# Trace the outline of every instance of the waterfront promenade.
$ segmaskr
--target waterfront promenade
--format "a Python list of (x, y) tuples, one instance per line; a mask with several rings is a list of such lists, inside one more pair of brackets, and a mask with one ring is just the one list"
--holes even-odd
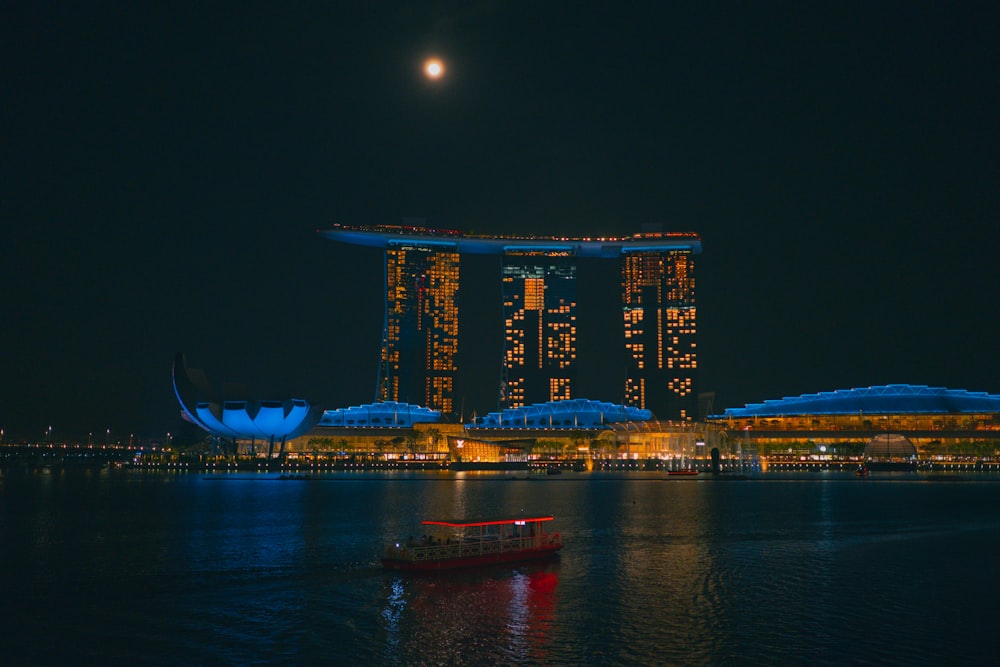
[[(440, 457), (419, 457), (403, 453), (374, 456), (369, 454), (349, 455), (306, 454), (295, 452), (279, 457), (188, 454), (115, 445), (85, 445), (64, 443), (20, 444), (0, 444), (0, 469), (113, 467), (121, 469), (205, 472), (276, 472), (299, 476), (334, 471), (507, 471), (514, 473), (533, 474), (563, 473), (583, 475), (592, 472), (668, 472), (688, 469), (698, 471), (702, 478), (712, 475), (712, 459), (680, 456), (661, 458), (597, 457), (565, 457), (543, 456), (526, 461), (456, 462)], [(864, 460), (859, 456), (815, 456), (803, 454), (785, 454), (762, 456), (751, 453), (743, 456), (733, 455), (722, 457), (719, 462), (719, 474), (761, 475), (790, 472), (854, 471)], [(1000, 473), (1000, 457), (979, 457), (958, 453), (895, 463), (889, 467), (921, 473)]]

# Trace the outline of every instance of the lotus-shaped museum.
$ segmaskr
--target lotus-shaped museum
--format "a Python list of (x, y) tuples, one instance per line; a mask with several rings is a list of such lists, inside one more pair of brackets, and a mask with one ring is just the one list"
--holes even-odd
[(291, 399), (282, 401), (266, 400), (257, 401), (242, 397), (220, 398), (201, 370), (188, 368), (183, 354), (178, 353), (173, 367), (173, 382), (175, 394), (181, 406), (184, 419), (217, 436), (238, 440), (285, 441), (299, 436), (313, 428), (319, 419), (321, 410), (302, 399)]

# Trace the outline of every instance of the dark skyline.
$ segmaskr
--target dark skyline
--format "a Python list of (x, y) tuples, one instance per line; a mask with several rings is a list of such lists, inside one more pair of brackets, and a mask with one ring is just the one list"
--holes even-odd
[[(715, 410), (799, 393), (891, 383), (925, 384), (1000, 393), (994, 290), (1000, 282), (1000, 217), (998, 4), (985, 2), (760, 3), (338, 3), (238, 6), (166, 3), (58, 5), (13, 1), (0, 9), (5, 100), (0, 106), (2, 251), (0, 426), (8, 438), (86, 438), (87, 433), (157, 435), (180, 423), (169, 375), (176, 350), (215, 378), (248, 383), (270, 398), (303, 397), (331, 409), (366, 402), (374, 397), (382, 322), (382, 253), (333, 243), (315, 233), (334, 224), (393, 224), (412, 216), (434, 225), (484, 233), (631, 234), (648, 222), (701, 235), (704, 252), (696, 258), (700, 391), (716, 392)], [(501, 313), (498, 267), (464, 261), (463, 316), (483, 326)], [(499, 375), (500, 358), (483, 339), (458, 354), (471, 373)], [(466, 394), (465, 414), (495, 409), (494, 386)], [(432, 54), (444, 59), (447, 75), (433, 83), (421, 75), (421, 62)], [(469, 298), (478, 284), (485, 298)]]

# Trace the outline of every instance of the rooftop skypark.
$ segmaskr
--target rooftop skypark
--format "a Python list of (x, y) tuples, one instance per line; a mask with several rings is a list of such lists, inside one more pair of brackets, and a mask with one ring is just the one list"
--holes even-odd
[(645, 232), (623, 237), (575, 237), (508, 235), (482, 235), (454, 230), (403, 225), (335, 225), (330, 229), (319, 232), (328, 239), (351, 244), (373, 247), (384, 247), (391, 243), (410, 241), (444, 246), (462, 254), (502, 254), (510, 250), (534, 249), (570, 252), (578, 257), (593, 258), (616, 258), (627, 252), (677, 250), (685, 250), (699, 255), (701, 251), (701, 239), (697, 234), (689, 232)]

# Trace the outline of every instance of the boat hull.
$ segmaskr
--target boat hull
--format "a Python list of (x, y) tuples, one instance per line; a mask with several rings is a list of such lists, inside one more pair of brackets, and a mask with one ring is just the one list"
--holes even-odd
[(557, 554), (562, 544), (548, 545), (533, 549), (470, 555), (454, 558), (414, 560), (402, 558), (383, 558), (381, 562), (384, 568), (403, 571), (431, 571), (456, 569), (514, 562), (538, 560), (552, 557)]

